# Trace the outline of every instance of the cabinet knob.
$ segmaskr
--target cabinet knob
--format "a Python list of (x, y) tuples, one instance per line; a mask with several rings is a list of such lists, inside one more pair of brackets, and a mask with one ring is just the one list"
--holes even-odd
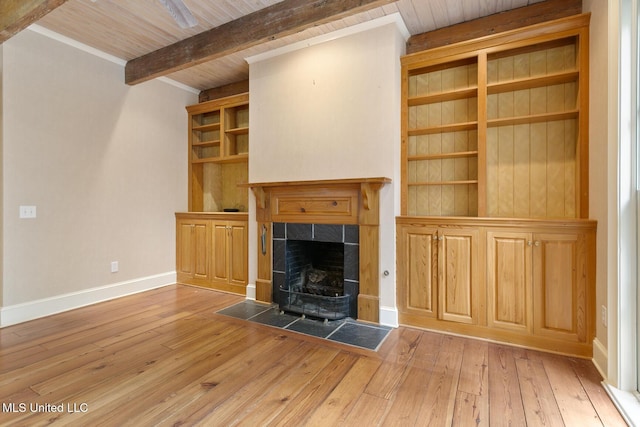
[(533, 242), (529, 240), (528, 242), (527, 240), (527, 245), (530, 246), (532, 246)]
[(536, 241), (535, 244), (536, 247), (539, 247), (540, 245), (540, 241)]

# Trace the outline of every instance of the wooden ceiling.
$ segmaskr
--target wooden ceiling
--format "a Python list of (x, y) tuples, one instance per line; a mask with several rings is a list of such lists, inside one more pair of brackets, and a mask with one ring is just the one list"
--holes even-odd
[[(0, 10), (0, 42), (6, 39), (30, 22), (126, 61), (125, 79), (128, 84), (136, 84), (158, 76), (164, 76), (198, 90), (204, 90), (248, 79), (248, 66), (244, 58), (279, 47), (394, 13), (400, 13), (412, 37), (467, 21), (527, 6), (538, 7), (547, 3), (554, 8), (574, 8), (579, 0), (283, 0), (183, 0), (199, 23), (193, 28), (181, 29), (159, 0), (2, 0)], [(33, 10), (21, 10), (33, 6)]]

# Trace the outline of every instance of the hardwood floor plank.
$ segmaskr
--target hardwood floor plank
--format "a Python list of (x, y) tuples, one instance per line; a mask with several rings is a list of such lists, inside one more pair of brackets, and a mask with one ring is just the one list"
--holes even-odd
[(555, 399), (562, 415), (565, 425), (576, 425), (577, 422), (582, 426), (603, 426), (601, 421), (574, 370), (568, 359), (552, 355), (550, 355), (544, 359), (544, 369), (551, 385)]
[(405, 379), (399, 387), (392, 404), (385, 416), (383, 424), (390, 426), (407, 426), (423, 424), (417, 417), (425, 398), (425, 391), (429, 382), (432, 373), (433, 363), (423, 362), (419, 366), (413, 365), (409, 368), (408, 373)]
[(418, 416), (418, 421), (427, 425), (442, 425), (449, 426), (452, 422), (456, 395), (462, 360), (462, 352), (456, 352), (442, 351), (439, 354), (427, 388), (424, 392), (424, 400), (421, 406)]
[(312, 350), (304, 347), (301, 342), (299, 344), (281, 358), (280, 358), (261, 375), (243, 385), (240, 389), (235, 392), (227, 399), (223, 403), (207, 414), (199, 424), (204, 426), (211, 425), (212, 420), (221, 425), (229, 426), (234, 425), (238, 422), (243, 413), (244, 409), (260, 401), (279, 380), (283, 376), (287, 373), (291, 366), (302, 364), (304, 360)]
[(520, 359), (515, 360), (519, 380), (522, 400), (526, 418), (528, 424), (533, 425), (556, 426), (560, 427), (564, 426), (560, 412), (544, 368), (543, 364), (536, 360)]
[(297, 425), (305, 425), (310, 414), (316, 409), (320, 402), (323, 402), (349, 371), (360, 357), (346, 352), (341, 352), (332, 360), (330, 369), (322, 375), (315, 377), (314, 381), (305, 386), (303, 390), (292, 400), (288, 410), (279, 414), (270, 425), (283, 427)]
[(322, 375), (339, 353), (336, 349), (320, 348), (305, 342), (304, 346), (311, 350), (301, 363), (290, 367), (289, 371), (280, 377), (272, 386), (271, 390), (260, 399), (253, 402), (239, 415), (238, 424), (244, 426), (260, 426), (269, 424), (279, 415), (288, 409), (293, 399), (301, 393), (305, 386), (315, 379), (317, 375)]
[[(96, 413), (96, 422), (103, 415), (114, 412), (118, 415), (114, 422), (134, 422), (139, 419), (155, 424), (174, 414), (179, 413), (220, 385), (218, 380), (210, 378), (221, 371), (228, 372), (232, 375), (246, 366), (242, 360), (237, 357), (251, 347), (268, 350), (278, 345), (270, 338), (264, 337), (259, 341), (242, 331), (230, 330), (228, 334), (220, 340), (209, 344), (196, 344), (176, 352), (169, 357), (157, 361), (148, 376), (146, 371), (138, 375), (134, 372), (129, 376), (123, 377), (112, 386), (115, 393), (123, 389), (127, 392), (139, 396), (138, 400), (125, 405), (117, 398), (96, 398), (101, 413)], [(179, 372), (179, 376), (175, 377), (175, 372)], [(89, 417), (89, 422), (94, 421)]]
[(407, 363), (413, 356), (420, 340), (424, 333), (424, 332), (415, 329), (407, 328), (393, 330), (385, 340), (378, 353), (386, 360), (402, 364), (403, 363)]
[(465, 393), (488, 397), (488, 351), (489, 343), (477, 340), (468, 340), (465, 344), (463, 358), (460, 375), (459, 389)]
[[(190, 286), (174, 285), (0, 329), (0, 401), (5, 405), (0, 412), (0, 425), (36, 426), (53, 425), (153, 426), (174, 425), (308, 426), (313, 425), (373, 426), (416, 425), (458, 426), (579, 425), (624, 426), (624, 422), (600, 384), (601, 378), (591, 362), (427, 331), (401, 327), (392, 331), (378, 353), (216, 314), (219, 309), (243, 300), (243, 297)], [(64, 411), (12, 411), (9, 405), (64, 405)], [(66, 405), (84, 405), (84, 411), (70, 411)]]
[(573, 367), (583, 387), (600, 418), (603, 424), (609, 427), (623, 427), (627, 425), (623, 418), (613, 404), (605, 390), (601, 384), (602, 379), (590, 361), (582, 359), (570, 359)]
[(189, 404), (182, 407), (176, 412), (170, 413), (161, 422), (165, 425), (190, 425), (203, 421), (212, 421), (217, 418), (212, 414), (219, 405), (225, 405), (228, 399), (248, 384), (255, 382), (269, 370), (278, 365), (278, 358), (264, 357), (272, 354), (277, 350), (283, 354), (291, 352), (300, 342), (283, 335), (269, 337), (263, 343), (254, 346), (248, 351), (243, 351), (244, 357), (232, 359), (224, 365), (207, 373), (189, 386), (185, 391), (187, 395), (196, 396)]
[(234, 359), (246, 349), (233, 350), (235, 343), (230, 341), (228, 346), (222, 350), (214, 351), (217, 356), (209, 358), (203, 356), (181, 371), (179, 380), (169, 380), (151, 385), (140, 401), (133, 403), (125, 409), (131, 413), (121, 421), (134, 425), (156, 425), (174, 413), (181, 413), (195, 400), (207, 393), (214, 392), (218, 384), (204, 379), (209, 372), (219, 369), (226, 369), (229, 362)]
[(474, 426), (478, 427), (485, 426), (489, 427), (488, 401), (487, 397), (468, 393), (461, 391), (457, 391), (456, 400), (452, 422), (451, 426)]
[(392, 399), (400, 384), (405, 380), (409, 370), (409, 365), (392, 362), (388, 362), (383, 364), (382, 364), (374, 374), (364, 392), (369, 395), (379, 397), (388, 400)]
[[(52, 397), (56, 393), (62, 397), (79, 389), (88, 390), (105, 380), (111, 379), (125, 371), (134, 369), (138, 370), (142, 366), (154, 363), (160, 356), (171, 351), (161, 345), (161, 338), (151, 330), (144, 334), (140, 334), (113, 348), (106, 349), (100, 357), (89, 361), (83, 365), (77, 365), (72, 369), (56, 375), (48, 373), (47, 378), (42, 381), (31, 383), (30, 388), (40, 395)], [(145, 353), (136, 352), (132, 349), (139, 345), (145, 345)], [(37, 379), (30, 375), (32, 381)]]
[[(99, 359), (104, 356), (104, 351), (93, 344), (89, 344), (70, 351), (55, 354), (49, 353), (47, 358), (43, 359), (39, 357), (37, 362), (9, 371), (3, 370), (3, 374), (0, 377), (0, 399), (30, 386), (36, 382), (42, 381), (52, 376), (57, 376)], [(2, 365), (5, 365), (5, 356), (2, 359)]]
[(354, 365), (348, 372), (343, 379), (332, 392), (313, 413), (308, 421), (308, 425), (313, 426), (336, 425), (344, 421), (355, 405), (358, 399), (362, 394), (374, 372), (379, 368), (381, 362), (378, 360), (362, 357)]
[(369, 394), (363, 392), (358, 399), (353, 408), (346, 417), (346, 418), (336, 425), (347, 427), (352, 426), (374, 426), (379, 425), (380, 421), (384, 418), (391, 403), (387, 399)]
[(477, 340), (468, 340), (465, 344), (463, 357), (462, 361), (454, 411), (453, 425), (489, 425), (488, 349), (489, 343)]
[(493, 427), (510, 426), (508, 427), (522, 426), (526, 426), (526, 421), (514, 357), (514, 353), (512, 348), (502, 345), (491, 345), (489, 348), (489, 379), (490, 425)]

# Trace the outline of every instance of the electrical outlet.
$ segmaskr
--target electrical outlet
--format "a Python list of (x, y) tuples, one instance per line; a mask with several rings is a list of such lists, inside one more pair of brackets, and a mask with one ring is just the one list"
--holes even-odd
[(601, 308), (601, 319), (602, 323), (606, 328), (607, 326), (607, 310), (606, 306), (602, 305)]
[(36, 218), (36, 206), (33, 206), (21, 205), (19, 209), (19, 218), (26, 219)]
[(111, 264), (111, 273), (115, 273), (118, 272), (119, 268), (119, 264), (118, 261), (112, 261)]

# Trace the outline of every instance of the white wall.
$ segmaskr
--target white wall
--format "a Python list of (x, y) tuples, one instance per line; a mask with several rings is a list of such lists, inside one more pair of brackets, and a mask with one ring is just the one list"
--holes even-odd
[[(390, 177), (394, 182), (384, 187), (381, 194), (380, 261), (381, 323), (398, 324), (395, 309), (395, 216), (399, 214), (400, 116), (400, 56), (404, 53), (405, 41), (402, 22), (393, 14), (365, 27), (356, 27), (356, 33), (332, 35), (330, 40), (283, 53), (279, 51), (266, 58), (262, 56), (250, 59), (250, 121), (251, 135), (249, 173), (249, 182), (272, 182), (372, 177)], [(256, 276), (254, 255), (257, 241), (255, 227), (250, 230), (250, 283), (255, 283)], [(386, 270), (391, 273), (387, 278), (381, 274)]]
[[(187, 118), (184, 106), (197, 102), (196, 94), (157, 80), (132, 87), (124, 85), (124, 67), (29, 30), (25, 30), (4, 43), (2, 85), (3, 127), (3, 240), (2, 325), (32, 317), (175, 281), (175, 212), (187, 209), (187, 159), (186, 140)], [(19, 205), (36, 205), (37, 219), (18, 219)], [(119, 273), (110, 273), (111, 261), (119, 261)]]
[[(589, 140), (590, 144), (590, 162), (589, 166), (590, 178), (590, 218), (598, 220), (597, 239), (596, 296), (596, 338), (594, 348), (594, 357), (597, 364), (603, 366), (606, 373), (606, 361), (609, 342), (607, 329), (601, 321), (600, 312), (602, 306), (608, 307), (610, 311), (616, 309), (608, 304), (608, 287), (610, 271), (610, 256), (615, 257), (615, 249), (612, 254), (608, 245), (610, 238), (610, 220), (614, 221), (614, 230), (617, 207), (613, 201), (613, 211), (610, 207), (611, 184), (614, 183), (613, 194), (615, 196), (615, 171), (610, 171), (611, 167), (609, 160), (613, 154), (614, 164), (617, 157), (617, 144), (614, 136), (613, 145), (609, 142), (610, 125), (608, 119), (610, 109), (615, 107), (615, 98), (612, 107), (609, 98), (612, 90), (615, 97), (617, 81), (616, 73), (610, 73), (611, 64), (617, 62), (615, 50), (610, 52), (610, 44), (616, 30), (609, 28), (607, 3), (599, 0), (585, 0), (583, 4), (583, 12), (591, 12), (590, 31), (590, 122)], [(615, 328), (615, 324), (609, 323), (609, 328)], [(611, 82), (604, 85), (600, 82)], [(609, 55), (615, 56), (610, 60)]]

